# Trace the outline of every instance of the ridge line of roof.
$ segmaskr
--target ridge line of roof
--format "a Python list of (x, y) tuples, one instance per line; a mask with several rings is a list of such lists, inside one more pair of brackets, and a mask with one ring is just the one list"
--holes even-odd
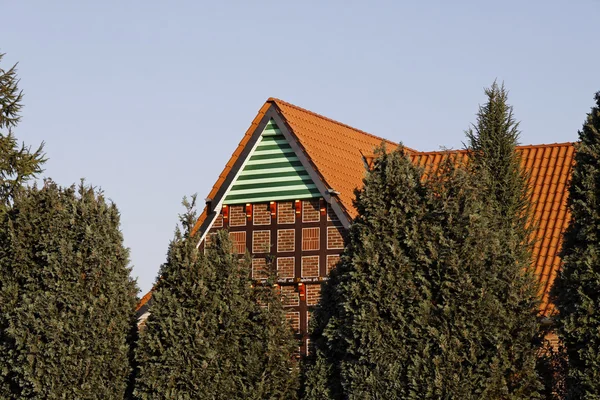
[[(322, 119), (336, 124), (360, 133), (396, 146), (402, 145), (401, 144), (385, 138), (378, 136), (356, 128), (336, 120), (330, 118), (307, 109), (298, 106), (277, 98), (273, 97), (268, 97), (267, 102), (276, 104), (279, 103), (296, 109)], [(419, 151), (411, 148), (402, 144), (404, 148), (412, 152), (418, 153)]]
[[(573, 146), (576, 142), (563, 142), (561, 143), (535, 144), (523, 145), (516, 146), (516, 149), (524, 149), (541, 148), (556, 147), (569, 146)], [(468, 149), (442, 149), (438, 150), (426, 151), (421, 151), (415, 152), (419, 155), (427, 155), (442, 154), (450, 152), (453, 153), (464, 153), (468, 152)]]

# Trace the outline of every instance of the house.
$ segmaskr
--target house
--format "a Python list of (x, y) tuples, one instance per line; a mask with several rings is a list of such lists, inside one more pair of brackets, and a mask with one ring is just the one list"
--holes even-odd
[[(335, 265), (342, 251), (345, 232), (357, 211), (353, 208), (354, 188), (361, 187), (366, 165), (371, 162), (374, 148), (384, 141), (389, 149), (396, 148), (397, 144), (277, 99), (269, 98), (261, 108), (208, 195), (206, 205), (195, 226), (201, 237), (201, 246), (208, 242), (216, 230), (228, 228), (234, 245), (234, 251), (241, 254), (248, 250), (252, 256), (252, 275), (261, 280), (269, 259), (278, 272), (279, 282), (285, 298), (286, 314), (301, 341), (301, 352), (306, 350), (307, 330), (311, 310), (319, 300), (321, 283)], [(548, 295), (560, 263), (558, 255), (562, 236), (570, 217), (566, 206), (568, 182), (573, 164), (574, 148), (572, 143), (519, 146), (524, 166), (530, 175), (531, 197), (536, 225), (533, 267), (540, 285), (541, 315), (548, 317), (554, 311)], [(438, 165), (446, 153), (441, 151), (425, 152), (407, 149), (412, 161), (429, 169)], [(139, 314), (146, 317), (150, 292), (140, 301)]]

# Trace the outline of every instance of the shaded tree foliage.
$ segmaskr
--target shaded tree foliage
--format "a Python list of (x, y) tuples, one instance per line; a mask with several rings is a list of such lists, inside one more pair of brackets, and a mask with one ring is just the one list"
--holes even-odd
[(596, 105), (592, 108), (579, 132), (579, 141), (576, 145), (575, 162), (569, 190), (568, 206), (572, 216), (564, 237), (563, 248), (561, 254), (563, 265), (557, 276), (552, 291), (553, 300), (558, 310), (558, 314), (555, 318), (559, 336), (565, 347), (568, 360), (567, 399), (600, 399), (600, 393), (600, 196), (600, 91), (595, 96)]
[(120, 215), (115, 205), (106, 201), (101, 193), (83, 185), (63, 189), (47, 180), (43, 188), (34, 187), (18, 193), (11, 208), (3, 215), (0, 226), (0, 399), (123, 399), (131, 370), (128, 354), (130, 350), (129, 335), (134, 322), (137, 288), (130, 276), (129, 259), (119, 227)]
[(297, 388), (297, 375), (292, 356), (296, 346), (291, 329), (285, 319), (281, 302), (271, 279), (260, 286), (250, 279), (250, 260), (231, 253), (232, 246), (227, 231), (221, 231), (214, 235), (204, 254), (197, 248), (199, 237), (191, 233), (196, 219), (193, 209), (194, 203), (185, 203), (188, 210), (181, 218), (183, 231), (178, 228), (170, 245), (166, 262), (162, 267), (149, 310), (150, 314), (141, 332), (136, 357), (139, 367), (135, 393), (139, 399), (283, 399), (294, 398)]

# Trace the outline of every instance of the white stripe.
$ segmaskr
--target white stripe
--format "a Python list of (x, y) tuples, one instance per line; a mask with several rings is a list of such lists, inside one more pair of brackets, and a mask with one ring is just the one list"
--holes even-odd
[(290, 148), (288, 149), (284, 149), (264, 150), (260, 150), (260, 148), (256, 148), (258, 149), (252, 154), (252, 156), (257, 155), (277, 154), (281, 154), (283, 153), (285, 154), (294, 153), (294, 150)]
[(297, 190), (313, 189), (317, 187), (312, 183), (310, 184), (302, 184), (290, 186), (283, 186), (264, 188), (245, 189), (241, 190), (235, 189), (230, 190), (229, 195), (249, 194), (256, 193), (269, 192), (273, 192)]
[(247, 170), (249, 171), (244, 170), (239, 174), (241, 175), (261, 175), (267, 173), (293, 172), (294, 171), (305, 171), (304, 167), (302, 166), (291, 166), (287, 167), (284, 167), (264, 169), (252, 170)]
[[(292, 197), (288, 195), (280, 195), (282, 196), (274, 195), (272, 196), (255, 198), (251, 199), (252, 203), (256, 203), (272, 201), (283, 200), (291, 200), (300, 199), (313, 198), (317, 198), (321, 197), (320, 194), (307, 194), (303, 195), (296, 195)], [(223, 204), (243, 204), (247, 203), (239, 200), (224, 201)]]
[(285, 162), (289, 162), (298, 161), (298, 159), (295, 155), (290, 157), (279, 157), (270, 159), (252, 160), (247, 161), (247, 165), (271, 164), (276, 163)]
[[(308, 175), (302, 176), (296, 175), (294, 176), (290, 176), (271, 178), (261, 178), (259, 177), (248, 180), (237, 180), (234, 184), (234, 186), (241, 185), (261, 183), (282, 182), (300, 181), (303, 179), (310, 179)], [(271, 169), (267, 171), (272, 171)]]
[(260, 141), (258, 147), (257, 145), (257, 149), (260, 149), (261, 146), (265, 146), (277, 144), (280, 145), (288, 144), (287, 140), (283, 139), (274, 139), (276, 140), (266, 141), (262, 140)]

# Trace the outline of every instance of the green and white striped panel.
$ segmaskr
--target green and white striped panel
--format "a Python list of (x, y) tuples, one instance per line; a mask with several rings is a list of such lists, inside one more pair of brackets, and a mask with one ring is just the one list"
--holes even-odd
[(261, 135), (258, 145), (250, 155), (241, 172), (232, 186), (224, 201), (224, 204), (253, 203), (271, 201), (320, 197), (320, 193), (299, 160), (297, 156), (273, 120), (271, 119), (267, 124)]

